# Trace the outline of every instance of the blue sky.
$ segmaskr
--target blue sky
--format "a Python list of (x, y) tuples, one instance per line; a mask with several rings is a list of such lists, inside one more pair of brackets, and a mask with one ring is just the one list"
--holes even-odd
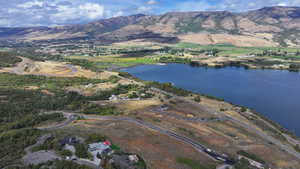
[(193, 11), (216, 10), (226, 10), (235, 12), (239, 12), (254, 9), (256, 9), (267, 6), (300, 6), (300, 0), (0, 0), (0, 27), (40, 26), (52, 26), (70, 24), (76, 24), (85, 23), (105, 18), (141, 13), (148, 14), (160, 14), (172, 11)]

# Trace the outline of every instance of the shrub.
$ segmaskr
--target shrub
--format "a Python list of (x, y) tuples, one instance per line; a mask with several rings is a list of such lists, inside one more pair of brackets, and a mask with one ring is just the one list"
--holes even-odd
[(200, 96), (196, 96), (194, 99), (194, 101), (199, 102), (201, 102), (201, 97)]
[(63, 156), (72, 156), (73, 154), (71, 151), (67, 150), (63, 150), (59, 153)]
[(245, 107), (241, 107), (241, 112), (246, 112), (247, 110), (247, 108)]
[(75, 153), (77, 157), (82, 158), (88, 158), (89, 157), (88, 153), (88, 149), (86, 145), (84, 144), (76, 144), (75, 146), (76, 152), (77, 153)]
[(98, 134), (90, 134), (87, 139), (86, 141), (87, 143), (102, 142), (106, 140), (107, 138), (105, 136)]
[(261, 158), (254, 154), (241, 150), (236, 153), (238, 154), (248, 158), (261, 163), (264, 164), (265, 164), (265, 161), (261, 159)]

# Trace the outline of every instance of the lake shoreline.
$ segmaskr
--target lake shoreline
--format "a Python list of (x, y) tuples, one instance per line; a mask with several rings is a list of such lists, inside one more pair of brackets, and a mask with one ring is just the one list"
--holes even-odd
[[(244, 108), (242, 107), (249, 109), (249, 110), (263, 119), (268, 123), (272, 124), (275, 128), (279, 130), (285, 134), (287, 134), (292, 137), (298, 139), (299, 139), (299, 136), (295, 133), (289, 129), (288, 129), (279, 123), (271, 119), (264, 114), (257, 111), (252, 107), (250, 106), (246, 106), (239, 104), (237, 104), (225, 98), (209, 94), (210, 95), (205, 94), (201, 92), (197, 92), (193, 91), (180, 87), (179, 88), (186, 90), (192, 93), (200, 95), (207, 98), (216, 100), (221, 102), (225, 102), (234, 106), (241, 108)], [(137, 79), (141, 79), (139, 80), (146, 81), (136, 76), (129, 72), (128, 73)], [(138, 66), (132, 66), (134, 67), (127, 68), (123, 68), (119, 69), (119, 71), (123, 71), (124, 69), (128, 69), (133, 68)], [(212, 69), (214, 68), (200, 66), (200, 68), (208, 68)], [(229, 67), (241, 68), (242, 67), (230, 66)], [(284, 71), (289, 71), (287, 70), (281, 70)], [(221, 68), (216, 68), (219, 69), (223, 69)], [(247, 70), (246, 68), (243, 69)], [(140, 66), (142, 65), (137, 65)], [(155, 65), (157, 65), (156, 63)], [(258, 68), (257, 70), (259, 70)], [(262, 70), (264, 70), (263, 68)], [(179, 86), (175, 86), (177, 87)]]

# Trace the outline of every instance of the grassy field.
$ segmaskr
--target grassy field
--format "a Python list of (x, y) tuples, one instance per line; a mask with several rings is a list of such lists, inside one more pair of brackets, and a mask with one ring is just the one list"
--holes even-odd
[(178, 163), (183, 164), (187, 166), (192, 169), (213, 169), (217, 167), (214, 166), (209, 166), (200, 164), (198, 161), (194, 161), (194, 160), (188, 158), (178, 157), (176, 160)]
[(100, 69), (104, 69), (113, 66), (124, 67), (128, 67), (140, 64), (153, 64), (157, 63), (157, 60), (154, 59), (149, 57), (122, 57), (115, 55), (111, 55), (107, 56), (100, 56), (96, 57), (82, 56), (72, 56), (68, 57), (68, 59), (85, 60), (87, 60), (93, 63), (95, 65), (92, 65)]
[[(279, 50), (289, 52), (296, 52), (300, 50), (298, 48), (294, 48), (274, 47), (239, 47), (228, 44), (208, 45), (203, 45), (192, 43), (179, 43), (174, 46), (174, 47), (181, 48), (188, 48), (202, 50), (209, 50), (216, 49), (221, 51), (217, 54), (220, 56), (233, 56), (248, 55), (252, 53), (262, 53), (266, 50), (279, 51)], [(296, 57), (300, 57), (300, 56), (294, 56)]]
[(273, 58), (283, 59), (286, 60), (291, 59), (295, 60), (300, 59), (300, 50), (296, 48), (268, 47), (239, 47), (228, 44), (207, 45), (203, 45), (192, 43), (179, 43), (172, 45), (166, 45), (160, 46), (160, 50), (153, 50), (151, 46), (145, 45), (144, 46), (138, 45), (129, 45), (109, 46), (104, 47), (107, 53), (104, 53), (97, 56), (77, 55), (73, 55), (65, 57), (65, 59), (73, 64), (82, 66), (82, 67), (96, 71), (110, 68), (114, 69), (122, 67), (128, 67), (143, 64), (170, 63), (189, 63), (196, 56), (206, 55), (207, 56), (212, 55), (216, 57), (221, 56), (231, 57), (244, 56), (255, 55), (256, 57)]

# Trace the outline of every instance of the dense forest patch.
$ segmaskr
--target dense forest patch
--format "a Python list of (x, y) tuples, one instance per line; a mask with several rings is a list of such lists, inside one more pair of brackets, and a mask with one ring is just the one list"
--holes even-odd
[(22, 59), (17, 57), (17, 56), (8, 52), (0, 52), (0, 68), (5, 67), (9, 67), (15, 65), (17, 63), (22, 61)]

